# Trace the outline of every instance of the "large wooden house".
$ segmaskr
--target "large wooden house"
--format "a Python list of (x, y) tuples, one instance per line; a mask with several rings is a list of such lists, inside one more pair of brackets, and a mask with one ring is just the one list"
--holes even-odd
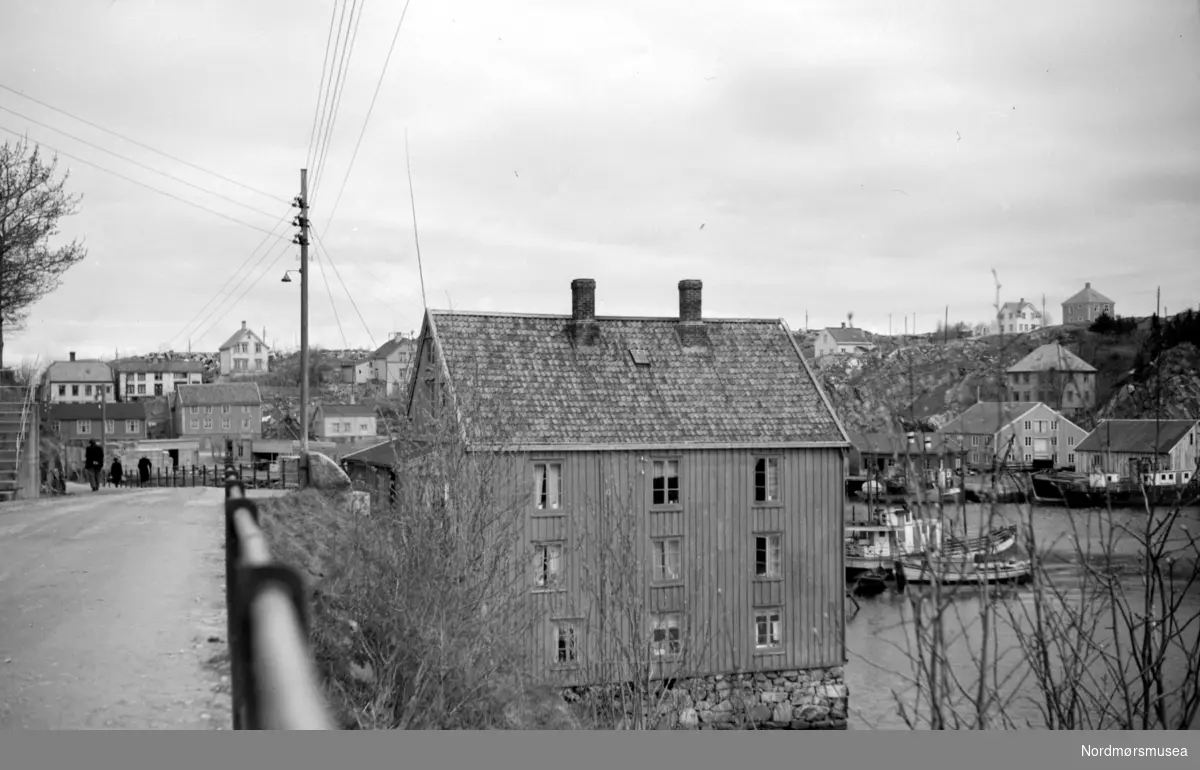
[[(611, 666), (605, 655), (617, 642), (603, 626), (605, 613), (619, 611), (602, 601), (604, 543), (624, 530), (621, 580), (635, 581), (646, 608), (645, 627), (663, 676), (713, 677), (735, 673), (809, 671), (801, 680), (840, 689), (844, 650), (843, 490), (850, 440), (784, 321), (702, 318), (700, 280), (680, 281), (678, 318), (596, 317), (594, 280), (573, 280), (571, 316), (427, 311), (408, 385), (407, 415), (415, 429), (444, 419), (458, 426), (468, 452), (504, 452), (503, 481), (521, 491), (516, 514), (524, 519), (525, 543), (535, 558), (527, 586), (542, 621), (530, 644), (531, 669), (558, 682), (595, 683)], [(496, 424), (467, 416), (507, 414), (503, 435), (487, 435)], [(792, 722), (786, 694), (767, 721)], [(845, 697), (833, 697), (833, 727), (844, 726)], [(759, 686), (770, 686), (771, 677), (757, 677)]]

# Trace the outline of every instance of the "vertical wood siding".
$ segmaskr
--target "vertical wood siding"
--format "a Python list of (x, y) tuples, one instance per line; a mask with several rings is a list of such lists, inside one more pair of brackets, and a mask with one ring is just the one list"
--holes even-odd
[[(514, 459), (510, 472), (525, 497), (526, 543), (560, 541), (564, 542), (563, 591), (535, 593), (534, 603), (544, 614), (543, 631), (533, 640), (532, 663), (537, 674), (551, 674), (554, 649), (552, 626), (554, 617), (582, 618), (589, 624), (583, 639), (586, 659), (596, 661), (614, 653), (601, 647), (597, 625), (600, 614), (596, 577), (601, 568), (599, 538), (604, 529), (628, 528), (633, 536), (629, 553), (639, 574), (627, 576), (640, 582), (646, 613), (676, 611), (682, 614), (682, 636), (696, 654), (688, 664), (693, 674), (842, 665), (844, 661), (844, 576), (842, 556), (845, 460), (841, 449), (765, 451), (781, 460), (779, 505), (754, 505), (754, 459), (760, 455), (752, 450), (688, 450), (672, 453), (582, 451), (534, 454)], [(679, 585), (651, 586), (651, 538), (681, 536), (683, 579)], [(544, 460), (563, 463), (563, 509), (554, 513), (535, 511), (533, 464)], [(679, 463), (681, 507), (660, 512), (650, 507), (653, 459), (676, 459)], [(756, 651), (754, 617), (756, 607), (780, 607), (783, 612), (782, 650), (763, 655)], [(782, 535), (782, 576), (773, 580), (755, 578), (755, 533)]]

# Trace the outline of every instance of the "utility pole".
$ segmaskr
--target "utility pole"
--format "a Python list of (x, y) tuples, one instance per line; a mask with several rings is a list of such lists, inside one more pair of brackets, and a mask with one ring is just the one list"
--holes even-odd
[(949, 326), (948, 325), (948, 305), (945, 309), (944, 332), (944, 344), (948, 343)]
[(309, 366), (308, 331), (308, 223), (307, 169), (300, 169), (301, 191), (295, 204), (300, 210), (300, 214), (292, 223), (300, 228), (300, 232), (294, 239), (294, 243), (298, 243), (301, 249), (300, 286), (301, 317), (300, 342), (301, 392), (300, 412), (301, 432), (301, 453), (308, 453)]

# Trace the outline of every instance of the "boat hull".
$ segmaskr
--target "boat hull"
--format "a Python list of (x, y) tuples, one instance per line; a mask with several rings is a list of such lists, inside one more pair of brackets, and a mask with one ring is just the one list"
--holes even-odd
[(929, 563), (908, 559), (902, 559), (897, 562), (897, 568), (902, 571), (904, 582), (915, 584), (930, 584), (936, 580), (939, 584), (948, 585), (1018, 584), (1028, 582), (1032, 573), (1031, 565), (1028, 561), (984, 562), (980, 563), (964, 560), (935, 560)]

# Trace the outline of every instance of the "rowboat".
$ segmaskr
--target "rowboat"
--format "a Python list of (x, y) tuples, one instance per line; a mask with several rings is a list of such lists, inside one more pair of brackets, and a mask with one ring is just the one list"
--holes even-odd
[(928, 559), (901, 558), (896, 561), (897, 569), (902, 572), (901, 580), (906, 583), (927, 584), (934, 582), (947, 585), (978, 585), (1028, 582), (1032, 573), (1032, 564), (1026, 560), (981, 560), (953, 556), (935, 555)]
[(951, 537), (945, 538), (940, 548), (941, 552), (948, 556), (971, 556), (975, 554), (997, 555), (1006, 552), (1015, 545), (1017, 536), (1017, 528), (1014, 524), (996, 528), (990, 534), (962, 540)]

